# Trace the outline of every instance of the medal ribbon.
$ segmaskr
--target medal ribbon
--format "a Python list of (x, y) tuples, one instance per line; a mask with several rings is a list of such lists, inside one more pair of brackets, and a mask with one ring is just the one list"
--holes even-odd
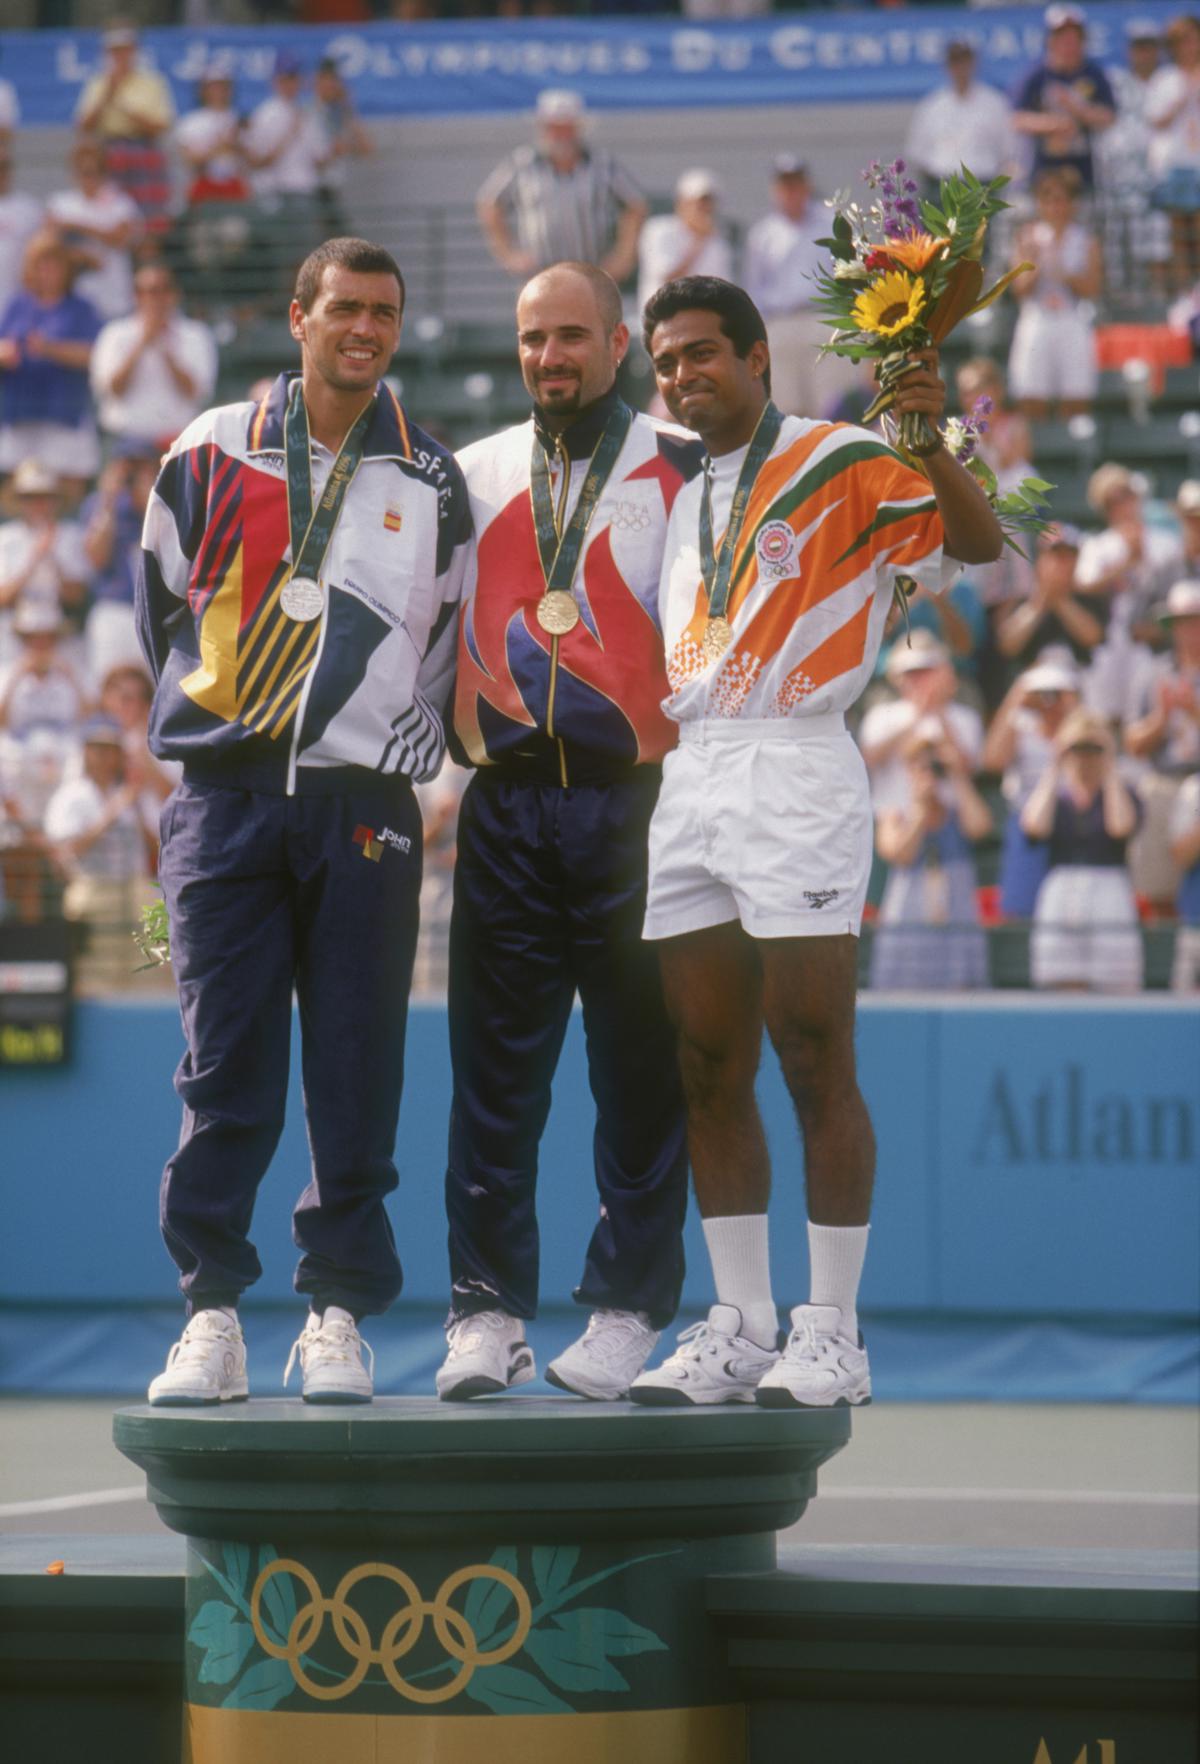
[(781, 430), (783, 415), (772, 402), (767, 401), (751, 440), (747, 454), (740, 471), (718, 557), (714, 554), (711, 488), (708, 472), (704, 474), (700, 518), (700, 554), (702, 577), (707, 596), (709, 620), (726, 618), (731, 586), (734, 558), (751, 493), (759, 470), (769, 456)]
[[(618, 400), (593, 451), (572, 517), (560, 535), (554, 509), (549, 463), (543, 448), (535, 435), (531, 463), (531, 495), (538, 549), (547, 592), (571, 592), (582, 547), (593, 515), (631, 425), (632, 411)], [(569, 458), (564, 463), (564, 472), (570, 473)]]
[(374, 408), (373, 399), (350, 428), (334, 462), (318, 505), (313, 509), (309, 429), (301, 382), (294, 382), (284, 426), (289, 521), (292, 557), (292, 576), (317, 578), (350, 484), (362, 460), (364, 439)]

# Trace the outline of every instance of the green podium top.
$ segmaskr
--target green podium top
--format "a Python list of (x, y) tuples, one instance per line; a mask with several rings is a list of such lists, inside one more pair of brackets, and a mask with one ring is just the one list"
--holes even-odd
[(508, 1396), (454, 1407), (423, 1397), (384, 1398), (362, 1407), (306, 1406), (295, 1400), (262, 1400), (210, 1409), (128, 1408), (115, 1414), (114, 1442), (147, 1475), (149, 1496), (167, 1526), (189, 1535), (228, 1538), (255, 1536), (268, 1516), (288, 1515), (314, 1537), (433, 1542), (438, 1536), (547, 1540), (568, 1529), (573, 1537), (664, 1535), (698, 1537), (771, 1532), (796, 1522), (816, 1490), (816, 1471), (850, 1439), (849, 1410), (649, 1409), (626, 1403), (590, 1404), (574, 1399)]

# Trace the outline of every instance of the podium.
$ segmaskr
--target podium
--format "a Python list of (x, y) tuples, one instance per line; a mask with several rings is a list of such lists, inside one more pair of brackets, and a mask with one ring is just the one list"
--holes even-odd
[(850, 1439), (849, 1410), (662, 1409), (510, 1395), (458, 1407), (423, 1398), (383, 1398), (359, 1409), (262, 1400), (216, 1409), (127, 1409), (115, 1416), (115, 1444), (147, 1474), (149, 1496), (166, 1525), (187, 1537), (184, 1759), (195, 1764), (603, 1764), (745, 1764), (747, 1714), (704, 1604), (712, 1575), (760, 1573), (776, 1566), (775, 1532), (797, 1521), (816, 1492), (817, 1470)]

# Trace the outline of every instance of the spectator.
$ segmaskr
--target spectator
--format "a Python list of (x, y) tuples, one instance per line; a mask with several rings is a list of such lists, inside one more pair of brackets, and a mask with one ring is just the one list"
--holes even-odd
[(47, 602), (29, 601), (19, 606), (12, 622), (21, 647), (18, 656), (0, 677), (0, 727), (14, 740), (22, 743), (37, 731), (46, 730), (59, 739), (65, 751), (89, 707), (88, 696), (75, 670), (61, 653), (63, 625), (59, 610)]
[(231, 271), (240, 266), (251, 239), (251, 187), (248, 179), (243, 120), (234, 108), (234, 84), (228, 57), (213, 57), (197, 85), (197, 106), (182, 117), (175, 130), (175, 141), (189, 174), (183, 232), (197, 296), (208, 306), (221, 303)]
[(1086, 22), (1084, 12), (1073, 4), (1053, 4), (1045, 10), (1046, 43), (1043, 61), (1026, 76), (1015, 96), (1014, 128), (1034, 142), (1034, 176), (1050, 169), (1073, 171), (1082, 189), (1090, 194), (1094, 186), (1094, 142), (1115, 119), (1116, 102), (1108, 77), (1099, 63), (1086, 56)]
[(1030, 795), (1053, 757), (1055, 737), (1066, 718), (1080, 705), (1081, 679), (1069, 652), (1046, 650), (1038, 658), (1034, 666), (1018, 676), (993, 717), (984, 745), (981, 763), (983, 771), (1002, 774), (1002, 791), (1007, 811), (1003, 830), (999, 875), (1000, 910), (1007, 919), (1026, 919), (1032, 916), (1038, 890), (1047, 870), (1045, 844), (1033, 844), (1022, 830), (1020, 816)]
[(1064, 721), (1055, 738), (1054, 756), (1030, 797), (1020, 819), (1027, 838), (1047, 845), (1047, 874), (1037, 893), (1031, 949), (1031, 976), (1035, 988), (1137, 992), (1143, 983), (1143, 958), (1135, 896), (1125, 858), (1139, 818), (1139, 802), (1117, 771), (1115, 744), (1106, 724), (1091, 712), (1080, 708)]
[(42, 231), (29, 242), (24, 259), (23, 286), (0, 315), (0, 366), (3, 420), (0, 424), (0, 474), (12, 473), (26, 457), (52, 461), (64, 486), (75, 501), (99, 467), (99, 449), (88, 386), (88, 365), (101, 321), (89, 301), (71, 291), (72, 269), (69, 253), (55, 233)]
[(0, 314), (20, 287), (21, 267), (29, 241), (42, 228), (43, 212), (41, 204), (28, 193), (12, 189), (13, 160), (11, 146), (0, 137)]
[(76, 186), (52, 195), (47, 205), (47, 221), (57, 228), (72, 255), (75, 272), (74, 291), (90, 301), (102, 319), (109, 320), (128, 314), (133, 305), (132, 249), (142, 230), (141, 212), (133, 199), (106, 176), (104, 150), (96, 141), (84, 140), (77, 144), (70, 158)]
[(0, 152), (6, 151), (9, 147), (20, 120), (20, 109), (17, 93), (11, 82), (0, 77)]
[(89, 570), (81, 529), (75, 522), (61, 519), (61, 485), (53, 472), (36, 460), (23, 461), (12, 478), (9, 491), (16, 504), (16, 518), (0, 526), (0, 664), (6, 665), (16, 658), (17, 647), (12, 628), (13, 609), (23, 603), (35, 602), (72, 621), (77, 631), (82, 626)]
[(886, 667), (887, 680), (897, 693), (897, 699), (876, 703), (865, 714), (857, 736), (870, 777), (873, 805), (877, 816), (889, 809), (908, 807), (910, 799), (908, 772), (904, 762), (904, 749), (919, 725), (937, 724), (942, 738), (957, 748), (970, 772), (976, 768), (983, 742), (983, 719), (973, 707), (955, 702), (956, 678), (947, 648), (927, 630), (916, 630), (909, 641), (900, 638), (890, 650)]
[(1200, 579), (1200, 479), (1189, 479), (1180, 484), (1175, 496), (1174, 509), (1179, 525), (1179, 534), (1182, 556), (1177, 574), (1179, 578)]
[(1174, 291), (1183, 294), (1200, 277), (1200, 15), (1182, 15), (1167, 25), (1165, 40), (1173, 65), (1159, 69), (1151, 82), (1146, 102), (1146, 119), (1150, 129), (1149, 162), (1154, 181), (1153, 202), (1170, 216), (1172, 253), (1172, 282)]
[(153, 684), (141, 661), (121, 663), (109, 669), (102, 679), (99, 696), (99, 711), (120, 729), (128, 781), (138, 787), (138, 807), (145, 835), (157, 861), (159, 819), (165, 800), (183, 776), (182, 763), (160, 760), (151, 754), (148, 743), (150, 712), (153, 700)]
[(317, 117), (327, 143), (328, 155), (323, 167), (318, 192), (322, 231), (325, 236), (342, 236), (351, 231), (343, 200), (347, 159), (367, 158), (375, 151), (372, 139), (358, 117), (351, 92), (342, 76), (338, 63), (330, 56), (318, 62), (314, 84)]
[(955, 173), (965, 164), (978, 177), (985, 181), (1012, 170), (1015, 147), (1010, 103), (1000, 92), (976, 78), (977, 59), (972, 43), (955, 37), (947, 44), (945, 62), (949, 81), (918, 102), (912, 114), (905, 151), (909, 161), (924, 182), (925, 194), (935, 200), (941, 180)]
[(82, 726), (82, 774), (61, 784), (47, 806), (44, 830), (67, 877), (63, 914), (84, 933), (75, 968), (76, 990), (83, 994), (131, 986), (138, 963), (131, 934), (140, 921), (142, 907), (154, 901), (147, 845), (138, 805), (139, 783), (128, 775), (120, 727), (106, 717), (95, 716)]
[(752, 224), (746, 238), (745, 286), (766, 321), (771, 356), (772, 400), (784, 413), (816, 418), (825, 417), (856, 382), (855, 365), (835, 356), (820, 358), (818, 353), (829, 337), (828, 323), (812, 306), (817, 293), (812, 277), (828, 255), (816, 241), (829, 234), (830, 216), (814, 193), (806, 164), (786, 152), (774, 158), (772, 186), (773, 212)]
[(714, 174), (699, 167), (683, 173), (676, 183), (674, 212), (647, 220), (639, 238), (639, 311), (663, 284), (684, 275), (710, 275), (729, 280), (733, 272), (732, 250), (717, 220), (720, 186)]
[(610, 152), (586, 144), (584, 101), (574, 92), (548, 89), (539, 95), (536, 108), (537, 140), (504, 159), (486, 180), (477, 197), (478, 218), (493, 257), (511, 274), (525, 278), (558, 261), (580, 261), (595, 265), (622, 283), (636, 266), (638, 239), (648, 209), (637, 183)]
[(83, 133), (96, 136), (104, 148), (109, 176), (136, 202), (148, 231), (160, 235), (169, 226), (170, 182), (164, 141), (174, 119), (174, 106), (167, 80), (139, 60), (137, 31), (130, 21), (113, 19), (103, 34), (104, 65), (84, 87), (76, 111), (76, 123)]
[(180, 313), (178, 289), (169, 267), (159, 260), (142, 265), (134, 278), (135, 310), (129, 317), (110, 321), (98, 335), (91, 363), (91, 381), (101, 427), (106, 434), (128, 445), (164, 451), (193, 418), (210, 402), (217, 375), (217, 348), (209, 326)]
[(1108, 596), (1111, 608), (1105, 639), (1095, 652), (1090, 673), (1088, 699), (1090, 706), (1111, 720), (1120, 721), (1127, 715), (1131, 698), (1151, 661), (1150, 645), (1157, 644), (1161, 629), (1152, 610), (1161, 596), (1163, 583), (1173, 581), (1181, 574), (1182, 554), (1178, 536), (1163, 528), (1145, 525), (1142, 483), (1125, 466), (1108, 462), (1091, 474), (1087, 500), (1106, 523), (1102, 532), (1084, 537), (1076, 569), (1076, 583), (1082, 592)]
[(296, 55), (283, 50), (275, 58), (272, 95), (259, 104), (252, 113), (244, 138), (247, 161), (253, 169), (253, 183), (259, 206), (266, 219), (264, 239), (270, 266), (270, 295), (274, 298), (275, 284), (283, 275), (290, 285), (292, 268), (319, 242), (318, 190), (330, 148), (314, 111), (301, 102), (304, 73)]
[(908, 780), (908, 806), (883, 810), (877, 820), (877, 852), (889, 866), (871, 953), (871, 986), (878, 990), (960, 990), (981, 988), (988, 984), (986, 941), (978, 920), (975, 895), (976, 879), (970, 846), (992, 831), (991, 812), (971, 781), (969, 765), (959, 745), (947, 739), (939, 719), (921, 720), (902, 749)]
[(1135, 295), (1145, 295), (1147, 278), (1161, 284), (1170, 252), (1169, 228), (1165, 216), (1151, 211), (1148, 201), (1153, 181), (1149, 158), (1151, 133), (1147, 117), (1148, 95), (1160, 62), (1162, 44), (1159, 26), (1151, 19), (1134, 19), (1125, 24), (1128, 64), (1111, 70), (1110, 78), (1117, 101), (1116, 123), (1097, 142), (1097, 161), (1100, 180), (1109, 199), (1106, 205), (1105, 243), (1107, 276), (1118, 286), (1130, 286)]
[(93, 680), (102, 680), (119, 663), (140, 662), (141, 653), (135, 630), (133, 610), (136, 571), (139, 563), (143, 520), (159, 465), (159, 452), (128, 450), (118, 453), (103, 470), (97, 490), (85, 501), (80, 511), (84, 548), (91, 571), (91, 603), (85, 630), (88, 671)]
[(1009, 663), (1024, 668), (1031, 666), (1039, 652), (1051, 645), (1065, 645), (1080, 666), (1089, 665), (1094, 651), (1103, 640), (1111, 607), (1107, 595), (1084, 595), (1077, 586), (1076, 571), (1082, 541), (1077, 529), (1061, 522), (1038, 535), (1033, 586), (1028, 599), (999, 608), (994, 632), (999, 650)]
[(1157, 659), (1147, 671), (1132, 716), (1123, 729), (1127, 754), (1141, 762), (1137, 785), (1145, 808), (1145, 822), (1131, 860), (1138, 889), (1160, 910), (1167, 910), (1178, 881), (1170, 855), (1171, 815), (1182, 779), (1200, 768), (1200, 580), (1184, 580), (1174, 583), (1159, 614), (1170, 631), (1171, 652)]
[(1179, 923), (1176, 936), (1171, 985), (1175, 991), (1190, 992), (1200, 990), (1200, 772), (1194, 772), (1183, 783), (1174, 804), (1171, 819), (1171, 852), (1180, 876), (1176, 905)]
[(1018, 277), (1012, 287), (1020, 308), (1008, 364), (1008, 383), (1023, 413), (1032, 420), (1046, 420), (1056, 402), (1063, 420), (1089, 411), (1097, 387), (1093, 302), (1100, 293), (1102, 277), (1101, 251), (1097, 238), (1076, 219), (1078, 185), (1067, 172), (1045, 171), (1035, 180), (1037, 218), (1017, 229), (1013, 263), (1032, 262), (1034, 273)]

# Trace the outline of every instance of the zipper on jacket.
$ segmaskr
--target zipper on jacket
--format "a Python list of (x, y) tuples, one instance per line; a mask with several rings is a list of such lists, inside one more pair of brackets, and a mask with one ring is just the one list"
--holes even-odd
[(321, 659), (328, 626), (329, 601), (327, 592), (326, 602), (321, 617), (321, 627), (316, 652), (303, 685), (295, 716), (288, 761), (286, 796), (296, 795), (298, 755), (302, 726), (311, 690)]
[[(557, 744), (561, 785), (567, 787), (568, 778), (564, 742), (554, 734), (553, 720), (558, 667), (560, 638), (556, 634), (551, 641), (550, 670), (547, 707), (547, 734)], [(565, 522), (571, 475), (571, 462), (562, 443), (562, 436), (557, 436), (555, 442), (555, 453), (560, 462), (562, 476), (555, 518), (557, 532), (561, 536)]]

